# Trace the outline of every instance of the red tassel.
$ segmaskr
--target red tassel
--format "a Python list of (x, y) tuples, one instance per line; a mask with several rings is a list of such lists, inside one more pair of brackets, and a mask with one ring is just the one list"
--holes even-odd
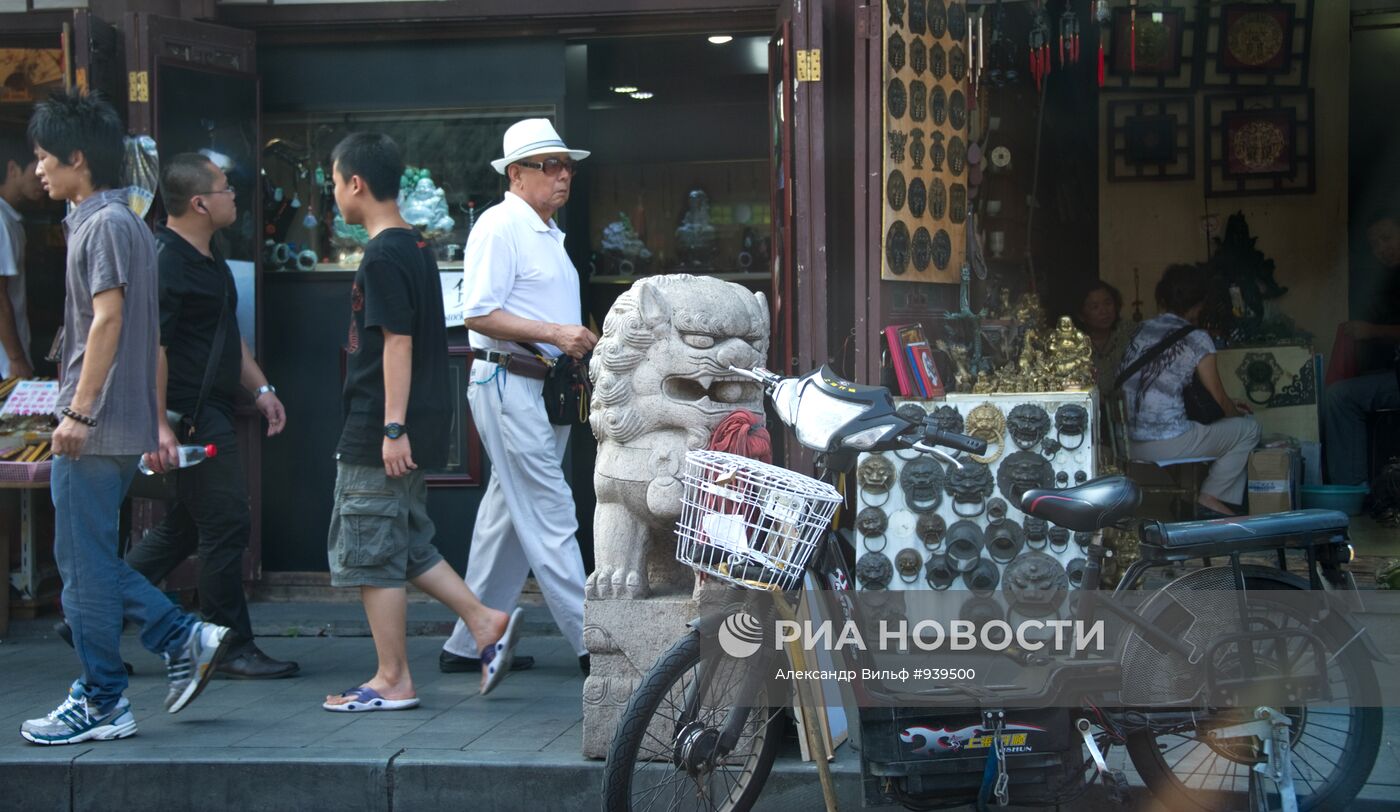
[(1102, 42), (1098, 45), (1097, 64), (1097, 82), (1099, 87), (1103, 87), (1105, 82), (1105, 57)]

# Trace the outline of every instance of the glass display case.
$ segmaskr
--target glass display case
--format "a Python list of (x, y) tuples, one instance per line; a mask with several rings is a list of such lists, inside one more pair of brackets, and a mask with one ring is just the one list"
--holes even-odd
[(460, 269), (463, 248), (470, 228), (483, 208), (502, 197), (506, 180), (492, 169), (490, 161), (499, 156), (503, 132), (515, 121), (530, 116), (553, 117), (553, 108), (348, 112), (265, 117), (261, 201), (264, 208), (264, 267), (269, 270), (354, 270), (367, 237), (361, 227), (345, 225), (334, 207), (331, 153), (338, 141), (354, 131), (385, 132), (401, 146), (408, 169), (400, 183), (399, 198), (406, 220), (421, 228), (436, 248), (440, 269)]

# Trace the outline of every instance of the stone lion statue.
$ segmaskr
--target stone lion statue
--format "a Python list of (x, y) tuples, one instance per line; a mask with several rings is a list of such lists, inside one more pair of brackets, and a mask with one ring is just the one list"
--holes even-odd
[(680, 514), (682, 487), (680, 477), (686, 451), (706, 447), (714, 428), (737, 408), (763, 412), (763, 392), (759, 385), (731, 373), (730, 366), (751, 367), (766, 360), (770, 320), (765, 296), (732, 283), (701, 276), (674, 274), (641, 279), (617, 300), (605, 319), (602, 336), (593, 353), (589, 371), (593, 385), (590, 424), (599, 445), (594, 477), (597, 502), (594, 525), (596, 566), (587, 583), (588, 598), (644, 598), (656, 591), (689, 592), (693, 580), (689, 569), (675, 561), (675, 524)]

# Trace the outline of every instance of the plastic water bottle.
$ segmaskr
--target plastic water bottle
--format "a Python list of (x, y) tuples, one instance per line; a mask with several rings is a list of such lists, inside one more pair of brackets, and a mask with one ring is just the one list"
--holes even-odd
[[(217, 456), (217, 446), (211, 445), (183, 445), (178, 447), (179, 458), (176, 468), (186, 468), (198, 464), (206, 459)], [(138, 466), (140, 473), (153, 476), (156, 472), (147, 466), (144, 454)]]

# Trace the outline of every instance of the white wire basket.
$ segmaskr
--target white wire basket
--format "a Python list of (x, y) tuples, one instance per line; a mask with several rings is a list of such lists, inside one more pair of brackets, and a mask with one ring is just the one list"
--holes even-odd
[(683, 476), (684, 490), (681, 513), (677, 526), (677, 560), (707, 574), (740, 587), (775, 591), (795, 589), (801, 584), (805, 568), (842, 500), (838, 491), (830, 484), (742, 456), (712, 450), (688, 451)]

